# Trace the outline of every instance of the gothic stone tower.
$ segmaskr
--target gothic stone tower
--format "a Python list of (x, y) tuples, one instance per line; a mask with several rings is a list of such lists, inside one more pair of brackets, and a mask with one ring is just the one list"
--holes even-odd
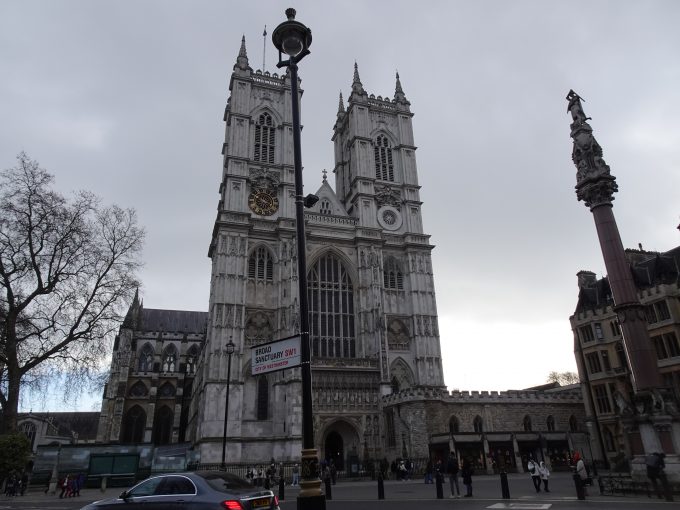
[[(394, 100), (366, 95), (356, 70), (347, 111), (341, 101), (334, 129), (336, 193), (323, 176), (317, 205), (306, 211), (307, 251), (312, 354), (315, 443), (323, 458), (332, 458), (341, 470), (348, 459), (392, 455), (382, 443), (384, 426), (381, 397), (395, 390), (421, 386), (444, 387), (429, 242), (422, 229), (410, 107), (398, 82)], [(252, 346), (298, 333), (298, 307), (290, 76), (251, 70), (243, 41), (230, 81), (230, 94), (225, 113), (226, 131), (218, 213), (209, 250), (212, 266), (208, 332), (195, 383), (190, 428), (202, 462), (218, 462), (221, 454), (228, 357), (223, 353), (230, 338), (237, 346), (232, 358), (227, 437), (227, 461), (258, 462), (299, 458), (301, 445), (301, 391), (299, 368), (253, 377), (250, 370)]]

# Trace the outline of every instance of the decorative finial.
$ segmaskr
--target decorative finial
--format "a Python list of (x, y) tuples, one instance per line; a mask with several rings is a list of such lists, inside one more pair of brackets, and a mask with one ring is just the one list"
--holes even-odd
[(238, 69), (245, 70), (252, 70), (249, 65), (246, 49), (245, 38), (243, 34), (242, 38), (241, 45), (235, 66), (234, 65), (234, 70)]
[(396, 82), (395, 93), (394, 98), (396, 102), (400, 103), (409, 104), (403, 91), (398, 71), (396, 73)]
[(340, 90), (339, 97), (338, 114), (341, 114), (345, 112), (344, 104), (343, 99), (342, 93)]
[(352, 94), (356, 93), (361, 95), (365, 94), (359, 75), (357, 62), (355, 61), (354, 67), (354, 71), (352, 87)]
[(578, 200), (582, 200), (591, 210), (600, 205), (610, 205), (614, 199), (613, 194), (619, 189), (615, 181), (615, 177), (611, 175), (609, 167), (602, 157), (603, 151), (594, 137), (592, 128), (587, 121), (592, 119), (585, 114), (581, 103), (583, 99), (571, 89), (566, 98), (568, 102), (568, 112), (572, 115), (571, 132), (573, 143), (572, 159), (577, 169), (577, 177), (576, 191)]
[(322, 177), (323, 182), (326, 182), (327, 180), (327, 171), (325, 168), (323, 171), (322, 169), (323, 179)]
[(293, 8), (288, 8), (287, 10), (286, 8), (285, 14), (287, 17), (289, 21), (295, 20), (296, 12), (297, 11)]

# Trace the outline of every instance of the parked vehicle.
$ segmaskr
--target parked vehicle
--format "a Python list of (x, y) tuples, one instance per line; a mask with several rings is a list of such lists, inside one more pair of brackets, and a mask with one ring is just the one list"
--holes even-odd
[(150, 477), (121, 493), (119, 497), (97, 501), (85, 506), (80, 510), (102, 510), (106, 509), (125, 510), (139, 509), (150, 510), (279, 510), (278, 499), (272, 491), (256, 487), (246, 480), (235, 475), (221, 471), (198, 471), (182, 473), (169, 473)]

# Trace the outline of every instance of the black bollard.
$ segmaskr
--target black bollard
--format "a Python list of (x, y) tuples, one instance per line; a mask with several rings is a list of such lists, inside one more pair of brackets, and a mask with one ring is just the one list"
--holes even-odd
[(573, 475), (573, 479), (575, 484), (577, 496), (578, 500), (585, 500), (585, 491), (584, 482), (580, 477), (578, 474), (574, 473)]
[(381, 500), (385, 500), (384, 483), (382, 473), (381, 471), (378, 475), (378, 499)]
[(325, 492), (326, 490), (325, 496), (326, 500), (332, 500), (331, 477), (325, 477)]
[(501, 471), (500, 474), (502, 497), (504, 499), (510, 499), (510, 495), (508, 481), (507, 474), (505, 471)]
[(443, 499), (443, 477), (441, 473), (437, 472), (436, 477), (436, 495), (437, 499)]
[(279, 501), (284, 501), (285, 499), (285, 483), (284, 478), (282, 475), (279, 480), (279, 492), (278, 497)]

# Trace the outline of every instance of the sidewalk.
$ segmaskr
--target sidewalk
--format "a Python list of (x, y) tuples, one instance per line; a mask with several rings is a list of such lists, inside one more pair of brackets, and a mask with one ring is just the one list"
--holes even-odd
[[(577, 497), (573, 480), (570, 473), (556, 473), (551, 476), (549, 486), (551, 492), (536, 493), (529, 476), (525, 474), (508, 474), (508, 481), (510, 496), (508, 502), (576, 501)], [(422, 479), (404, 481), (388, 480), (384, 482), (385, 500), (436, 500), (436, 484), (425, 484)], [(341, 480), (331, 487), (332, 501), (377, 501), (378, 497), (377, 481), (355, 480)], [(502, 496), (499, 475), (480, 475), (473, 477), (473, 499), (501, 500)], [(642, 495), (630, 496), (600, 496), (597, 484), (588, 488), (587, 501), (600, 502), (610, 501), (642, 504), (661, 501)], [(68, 498), (85, 504), (97, 500), (116, 497), (125, 489), (121, 487), (113, 487), (103, 492), (99, 489), (82, 489), (80, 497)], [(30, 487), (25, 495), (12, 498), (17, 501), (36, 503), (58, 500), (58, 494), (44, 493), (44, 487)], [(294, 501), (297, 497), (300, 488), (285, 485), (285, 501)], [(450, 489), (447, 477), (442, 487), (444, 499), (450, 499)], [(465, 488), (459, 479), (460, 489), (464, 494)], [(272, 490), (278, 496), (278, 486)], [(3, 496), (0, 500), (9, 500)], [(322, 489), (326, 490), (323, 482)]]

